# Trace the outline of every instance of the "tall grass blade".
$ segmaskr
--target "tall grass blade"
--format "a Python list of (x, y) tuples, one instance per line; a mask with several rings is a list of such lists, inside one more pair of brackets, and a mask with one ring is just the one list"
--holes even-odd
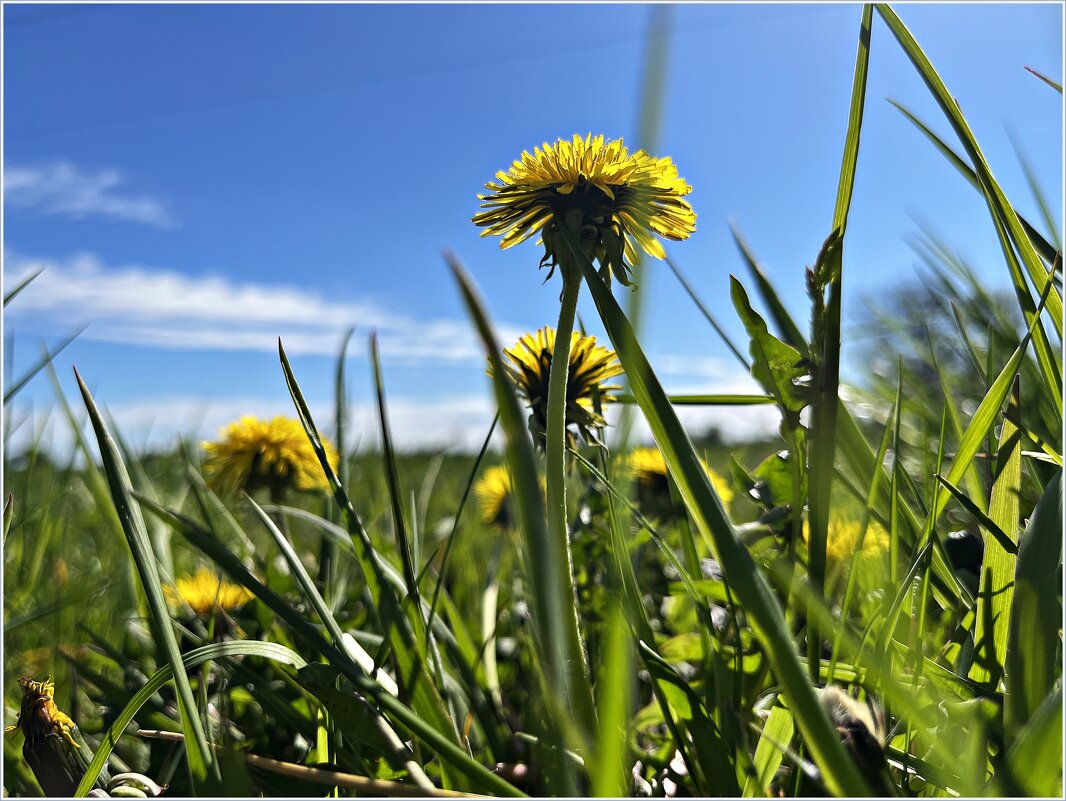
[(39, 373), (43, 370), (70, 344), (84, 331), (87, 326), (83, 326), (65, 339), (53, 349), (49, 350), (42, 344), (43, 356), (17, 380), (5, 393), (3, 401), (5, 405)]
[(864, 779), (844, 752), (839, 739), (818, 700), (792, 644), (783, 614), (775, 595), (723, 511), (720, 500), (709, 481), (692, 444), (665, 394), (619, 305), (573, 236), (563, 227), (564, 239), (576, 264), (582, 269), (600, 316), (622, 364), (630, 378), (633, 391), (693, 519), (713, 549), (768, 658), (788, 698), (806, 742), (831, 791), (863, 796), (868, 790)]
[(704, 317), (723, 341), (736, 359), (746, 370), (750, 370), (750, 364), (745, 356), (741, 352), (717, 321), (713, 315), (698, 296), (690, 283), (668, 255), (666, 262), (676, 278)]
[(1013, 603), (1010, 608), (1005, 660), (1005, 680), (1004, 723), (1008, 738), (1018, 736), (1020, 730), (1036, 712), (1038, 706), (1056, 683), (1061, 673), (1061, 646), (1060, 637), (1062, 613), (1060, 565), (1062, 561), (1062, 523), (1063, 519), (1062, 474), (1061, 468), (1048, 484), (1021, 537), (1014, 578)]
[(140, 509), (132, 500), (130, 480), (116, 445), (85, 383), (75, 368), (75, 373), (99, 446), (112, 500), (136, 566), (150, 611), (149, 624), (160, 656), (174, 672), (177, 700), (183, 730), (191, 736), (186, 739), (186, 753), (194, 787), (210, 788), (221, 780), (217, 763), (208, 747), (206, 737), (187, 676), (181, 668), (181, 658), (159, 577), (156, 559)]
[[(910, 32), (888, 4), (877, 4), (876, 8), (911, 61), (945, 114), (971, 160), (993, 219), (1005, 227), (1037, 292), (1043, 295), (1046, 285), (1053, 283), (1047, 271), (1041, 264), (1031, 241), (1025, 232), (1001, 188), (995, 180), (980, 148), (956, 101)], [(1061, 340), (1063, 334), (1063, 305), (1062, 298), (1053, 287), (1048, 295), (1047, 308)], [(1004, 255), (1011, 259), (1010, 247), (1003, 242)]]
[(632, 652), (630, 632), (621, 606), (616, 606), (608, 618), (606, 641), (601, 661), (597, 691), (597, 700), (599, 727), (596, 744), (596, 757), (591, 769), (592, 795), (598, 797), (621, 797), (628, 794), (631, 778), (627, 769), (627, 758), (634, 661)]
[(808, 348), (806, 339), (785, 308), (764, 270), (757, 260), (735, 223), (730, 221), (730, 231), (741, 255), (753, 278), (761, 296), (768, 307), (781, 335), (786, 343), (797, 350), (804, 351)]
[(1038, 78), (1061, 94), (1063, 93), (1063, 88), (1062, 84), (1054, 80), (1033, 68), (1026, 65), (1024, 68), (1031, 74)]
[(754, 756), (756, 775), (748, 778), (743, 789), (743, 797), (769, 797), (771, 793), (771, 784), (780, 766), (784, 756), (781, 746), (790, 743), (794, 734), (793, 714), (785, 707), (775, 704), (772, 708), (760, 735)]
[(24, 279), (15, 287), (6, 294), (3, 299), (3, 306), (5, 307), (34, 280), (44, 271), (43, 268), (31, 274)]
[(1018, 734), (1007, 753), (1007, 761), (1016, 782), (1032, 797), (1060, 798), (1063, 792), (1063, 690), (1060, 682), (1050, 692)]

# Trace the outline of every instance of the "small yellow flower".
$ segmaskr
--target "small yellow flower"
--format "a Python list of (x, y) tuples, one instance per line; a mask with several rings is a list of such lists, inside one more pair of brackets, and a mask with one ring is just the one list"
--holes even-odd
[(540, 264), (554, 267), (569, 254), (561, 233), (564, 225), (576, 235), (590, 260), (598, 260), (606, 279), (613, 275), (628, 286), (628, 272), (636, 255), (635, 243), (650, 255), (662, 260), (666, 255), (655, 234), (675, 241), (685, 239), (695, 231), (696, 214), (684, 198), (692, 189), (679, 175), (671, 158), (654, 158), (642, 150), (631, 154), (620, 139), (605, 143), (605, 137), (587, 135), (534, 148), (533, 154), (525, 151), (509, 170), (496, 173), (497, 182), (486, 183), (488, 194), (478, 195), (483, 210), (472, 218), (475, 224), (486, 228), (482, 236), (501, 235), (501, 247), (507, 249), (539, 233), (546, 252)]
[[(847, 576), (855, 554), (861, 527), (860, 521), (840, 515), (831, 515), (827, 533), (826, 566), (831, 579), (830, 586), (836, 586), (836, 580)], [(880, 523), (870, 519), (862, 544), (862, 549), (855, 561), (859, 569), (860, 587), (870, 590), (876, 587), (883, 579), (887, 569), (890, 544), (890, 535)], [(809, 540), (809, 523), (805, 519), (803, 530), (804, 543)]]
[(514, 524), (514, 511), (512, 507), (512, 497), (513, 483), (509, 470), (504, 466), (487, 467), (473, 487), (478, 502), (483, 522), (489, 525), (500, 528), (507, 528)]
[[(574, 425), (587, 441), (595, 441), (593, 430), (607, 425), (605, 419), (596, 412), (594, 398), (598, 391), (601, 405), (617, 400), (612, 393), (621, 388), (616, 385), (607, 385), (602, 382), (621, 374), (623, 370), (614, 351), (596, 344), (595, 337), (573, 332), (571, 342), (567, 385), (565, 421), (567, 426)], [(529, 427), (536, 441), (543, 446), (547, 421), (548, 383), (555, 341), (555, 328), (545, 327), (532, 334), (523, 335), (511, 348), (503, 350), (507, 360), (505, 365), (519, 393), (531, 410)], [(575, 446), (573, 435), (567, 431), (568, 441), (571, 446)]]
[(23, 692), (23, 696), (16, 723), (6, 728), (5, 732), (21, 730), (29, 747), (38, 744), (51, 735), (59, 737), (75, 747), (80, 748), (79, 744), (73, 739), (74, 721), (59, 709), (54, 701), (54, 684), (49, 676), (43, 681), (36, 681), (28, 677), (21, 677), (18, 682)]
[[(671, 501), (667, 476), (668, 470), (665, 459), (657, 447), (641, 447), (633, 450), (625, 458), (624, 465), (635, 480), (638, 505), (644, 513), (652, 517), (668, 518), (674, 516), (675, 511)], [(712, 485), (724, 505), (728, 507), (734, 496), (732, 488), (724, 478), (706, 464), (701, 457), (700, 462)]]
[(176, 604), (185, 603), (199, 616), (207, 616), (215, 610), (231, 610), (240, 606), (253, 597), (252, 593), (244, 587), (226, 582), (206, 568), (202, 568), (194, 574), (177, 579), (174, 586), (165, 586), (164, 591), (170, 601)]
[[(205, 442), (202, 446), (207, 453), (204, 470), (209, 486), (219, 494), (236, 494), (241, 491), (250, 492), (266, 487), (274, 497), (289, 489), (309, 491), (329, 489), (326, 476), (300, 421), (279, 416), (269, 421), (263, 421), (251, 416), (246, 416), (222, 429), (218, 442)], [(323, 439), (329, 463), (336, 470), (338, 456), (332, 444)]]

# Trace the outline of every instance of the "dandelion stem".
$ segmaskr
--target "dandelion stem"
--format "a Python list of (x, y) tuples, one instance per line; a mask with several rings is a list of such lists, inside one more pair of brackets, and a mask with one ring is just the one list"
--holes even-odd
[(567, 386), (572, 334), (581, 284), (580, 273), (565, 263), (560, 265), (563, 281), (560, 313), (549, 375), (546, 429), (546, 483), (548, 536), (553, 546), (551, 550), (551, 568), (555, 593), (559, 603), (552, 604), (559, 617), (552, 621), (552, 633), (561, 649), (563, 688), (576, 722), (587, 734), (596, 731), (595, 710), (589, 687), (588, 669), (578, 623), (578, 615), (567, 524), (565, 495), (566, 425)]

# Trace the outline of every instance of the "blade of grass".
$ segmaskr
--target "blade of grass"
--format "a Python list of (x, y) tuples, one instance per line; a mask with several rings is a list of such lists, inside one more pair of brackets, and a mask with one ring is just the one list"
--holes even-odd
[(1038, 707), (1051, 690), (1061, 672), (1061, 663), (1056, 655), (1059, 649), (1062, 612), (1060, 567), (1062, 560), (1062, 471), (1059, 470), (1048, 484), (1029, 521), (1021, 540), (1014, 578), (1014, 600), (1009, 612), (1009, 624), (1004, 665), (1006, 686), (1004, 722), (1009, 743), (1035, 714)]
[[(980, 148), (963, 115), (960, 107), (910, 32), (888, 4), (877, 4), (876, 8), (945, 114), (972, 162), (994, 222), (1003, 225), (1007, 230), (1038, 293), (1044, 294), (1045, 286), (1053, 283), (1047, 271), (1041, 264), (1031, 241), (1025, 232), (1001, 188), (995, 180)], [(1053, 289), (1048, 295), (1047, 307), (1060, 339), (1063, 335), (1063, 298)], [(1003, 250), (1008, 259), (1012, 257), (1008, 244), (1003, 242)]]
[(730, 523), (690, 441), (616, 300), (570, 232), (560, 227), (575, 264), (580, 265), (603, 324), (630, 379), (632, 389), (695, 522), (712, 547), (769, 658), (771, 664), (788, 697), (809, 748), (832, 790), (846, 794), (866, 794), (866, 783), (852, 761), (845, 754), (838, 737), (820, 704), (792, 644), (784, 616), (773, 592)]
[(130, 480), (116, 445), (85, 383), (75, 368), (75, 375), (97, 438), (112, 500), (135, 563), (150, 611), (149, 624), (162, 661), (167, 661), (174, 672), (177, 699), (183, 730), (191, 735), (186, 742), (187, 757), (194, 788), (204, 787), (208, 789), (221, 780), (219, 769), (207, 745), (206, 737), (187, 675), (180, 669), (181, 657), (159, 578), (156, 559), (139, 506), (132, 502)]
[(43, 268), (31, 274), (24, 279), (14, 288), (4, 296), (3, 303), (4, 308), (35, 279), (44, 271)]
[(34, 365), (23, 374), (5, 394), (3, 401), (5, 405), (39, 373), (43, 370), (70, 344), (85, 330), (87, 326), (83, 326), (71, 334), (53, 349), (49, 351), (42, 343), (43, 356)]
[(664, 260), (677, 279), (704, 317), (727, 346), (736, 359), (746, 370), (750, 370), (750, 363), (733, 342), (705, 305), (697, 295), (694, 289), (669, 256)]
[(608, 618), (607, 634), (600, 667), (597, 697), (599, 728), (597, 735), (596, 756), (591, 768), (592, 794), (597, 797), (621, 797), (628, 793), (631, 777), (628, 773), (626, 759), (628, 748), (630, 714), (633, 677), (633, 658), (630, 633), (621, 606), (615, 606)]
[[(580, 645), (572, 586), (562, 582), (560, 564), (569, 557), (558, 552), (558, 544), (550, 537), (546, 523), (546, 512), (531, 441), (514, 389), (501, 357), (502, 352), (482, 302), (465, 271), (456, 258), (450, 252), (445, 257), (459, 285), (465, 304), (486, 349), (502, 428), (505, 434), (506, 460), (511, 473), (517, 510), (518, 527), (522, 534), (533, 602), (536, 643), (541, 651), (540, 663), (550, 693), (571, 686), (573, 699), (578, 695), (585, 698), (581, 708), (593, 707), (591, 688), (586, 681), (580, 688), (572, 685), (580, 682), (583, 675), (584, 658), (579, 654)], [(576, 778), (573, 761), (559, 758), (554, 765), (562, 784), (569, 792), (576, 792)], [(567, 709), (569, 705), (559, 697), (545, 703), (550, 708)], [(594, 714), (579, 723), (585, 730), (594, 730)], [(549, 753), (559, 753), (559, 748), (550, 748)]]
[(1023, 67), (1031, 74), (1038, 78), (1061, 94), (1063, 93), (1063, 87), (1061, 83), (1055, 81), (1049, 77), (1027, 65)]
[(788, 313), (766, 274), (750, 249), (736, 225), (731, 220), (730, 231), (745, 263), (749, 270), (764, 301), (767, 305), (784, 341), (801, 352), (808, 350), (806, 338)]
[[(668, 401), (674, 405), (706, 406), (757, 405), (772, 404), (776, 402), (775, 397), (768, 395), (729, 394), (693, 394), (689, 395), (668, 395)], [(618, 402), (626, 404), (636, 404), (635, 396), (628, 394), (620, 394), (615, 397)]]

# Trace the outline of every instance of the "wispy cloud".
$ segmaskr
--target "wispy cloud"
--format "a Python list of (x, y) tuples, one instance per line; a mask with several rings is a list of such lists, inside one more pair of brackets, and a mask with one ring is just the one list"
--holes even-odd
[(159, 199), (143, 194), (129, 194), (126, 190), (126, 177), (119, 169), (107, 168), (94, 170), (85, 169), (64, 160), (38, 166), (18, 166), (6, 168), (4, 176), (4, 203), (11, 208), (34, 209), (46, 214), (59, 215), (78, 220), (94, 217), (103, 217), (147, 224), (162, 228), (172, 228), (177, 226), (175, 218)]
[[(483, 359), (483, 349), (466, 319), (417, 319), (391, 310), (378, 303), (362, 299), (337, 301), (295, 286), (243, 283), (216, 276), (194, 276), (170, 270), (134, 266), (108, 267), (93, 255), (82, 255), (65, 261), (7, 256), (7, 281), (13, 285), (31, 272), (44, 271), (20, 296), (8, 313), (44, 333), (68, 329), (72, 322), (91, 323), (81, 339), (182, 350), (274, 351), (281, 336), (289, 353), (334, 355), (343, 332), (350, 327), (378, 330), (382, 354), (395, 361), (474, 362)], [(503, 325), (500, 336), (518, 336), (518, 327)], [(359, 355), (364, 343), (353, 341), (352, 354)]]

